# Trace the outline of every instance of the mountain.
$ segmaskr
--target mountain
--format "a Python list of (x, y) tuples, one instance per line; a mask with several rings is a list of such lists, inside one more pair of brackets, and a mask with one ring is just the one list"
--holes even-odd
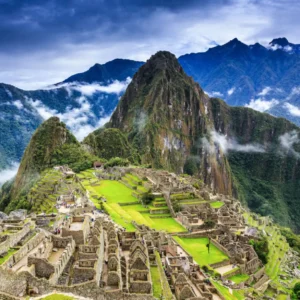
[[(281, 106), (281, 102), (287, 102), (299, 108), (300, 96), (299, 87), (300, 75), (300, 45), (296, 45), (288, 42), (287, 38), (279, 38), (272, 41), (267, 48), (257, 43), (253, 45), (247, 45), (236, 39), (234, 39), (224, 45), (214, 47), (203, 53), (195, 53), (184, 55), (179, 57), (179, 61), (186, 73), (194, 78), (210, 95), (224, 99), (229, 105), (236, 106), (243, 106), (247, 105), (252, 108), (262, 111), (267, 111), (277, 116), (285, 117), (297, 124), (300, 125), (299, 115), (291, 114), (288, 106)], [(274, 110), (270, 110), (277, 105), (280, 106)]]
[(128, 159), (132, 163), (139, 163), (140, 161), (139, 155), (137, 151), (132, 146), (128, 141), (126, 136), (119, 130), (114, 128), (101, 128), (91, 133), (83, 140), (83, 144), (88, 151), (97, 156), (108, 160), (112, 158), (117, 157)]
[(7, 84), (0, 84), (0, 124), (1, 128), (0, 137), (0, 171), (5, 168), (9, 167), (12, 162), (19, 162), (30, 139), (34, 131), (43, 121), (54, 115), (60, 117), (67, 125), (70, 130), (81, 140), (89, 133), (100, 126), (111, 115), (117, 104), (120, 96), (125, 90), (131, 78), (138, 69), (142, 63), (129, 60), (117, 59), (102, 65), (97, 64), (84, 73), (74, 75), (67, 79), (62, 83), (44, 89), (32, 91), (26, 91)]
[[(105, 64), (96, 64), (85, 72), (73, 75), (62, 82), (41, 90), (31, 91), (25, 91), (7, 84), (0, 84), (0, 124), (2, 129), (0, 135), (0, 171), (14, 162), (19, 162), (33, 132), (43, 121), (54, 115), (60, 118), (80, 141), (88, 134), (108, 121), (110, 116), (116, 107), (120, 97), (124, 92), (131, 79), (143, 62), (121, 59), (116, 59)], [(184, 71), (200, 84), (204, 91), (212, 97), (218, 97), (223, 99), (229, 104), (235, 106), (247, 106), (254, 109), (267, 112), (275, 116), (286, 118), (296, 124), (300, 126), (300, 64), (299, 45), (290, 43), (286, 38), (279, 38), (271, 41), (269, 45), (265, 47), (257, 43), (253, 45), (247, 45), (235, 39), (223, 45), (214, 47), (203, 53), (196, 53), (184, 55), (178, 58)]]
[(42, 171), (57, 165), (67, 165), (75, 171), (80, 171), (91, 167), (96, 158), (85, 151), (73, 135), (69, 131), (64, 123), (60, 122), (59, 118), (55, 117), (52, 117), (39, 126), (33, 135), (24, 153), (15, 179), (4, 186), (0, 194), (0, 211), (4, 210), (9, 211), (15, 208), (28, 208), (28, 204), (26, 198), (26, 194), (29, 189), (39, 178)]
[(269, 44), (270, 47), (275, 50), (280, 49), (290, 53), (300, 53), (300, 44), (295, 44), (291, 43), (284, 37), (280, 38), (277, 38), (272, 40)]
[(100, 64), (96, 64), (89, 69), (85, 72), (76, 74), (70, 77), (63, 81), (63, 83), (74, 82), (89, 83), (100, 82), (105, 83), (116, 80), (121, 81), (125, 81), (128, 77), (132, 77), (135, 72), (145, 63), (143, 62), (136, 61), (124, 59), (116, 59), (102, 65)]
[(125, 93), (122, 97), (107, 126), (121, 130), (127, 137), (129, 142), (137, 149), (141, 157), (142, 163), (149, 164), (156, 168), (162, 168), (179, 173), (186, 172), (200, 177), (216, 191), (236, 196), (253, 210), (263, 215), (272, 215), (279, 223), (292, 226), (296, 230), (300, 231), (299, 217), (300, 159), (299, 127), (282, 118), (278, 118), (243, 107), (231, 107), (218, 98), (210, 98), (192, 78), (188, 77), (173, 54), (166, 52), (158, 52), (147, 61), (134, 76)]

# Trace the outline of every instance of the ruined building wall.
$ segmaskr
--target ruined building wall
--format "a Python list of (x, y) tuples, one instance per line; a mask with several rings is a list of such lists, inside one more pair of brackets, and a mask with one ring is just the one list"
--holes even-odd
[(31, 223), (28, 223), (24, 225), (24, 226), (21, 230), (15, 233), (8, 236), (6, 240), (2, 243), (0, 245), (0, 255), (4, 254), (5, 253), (11, 248), (15, 246), (20, 240), (30, 232), (30, 227)]

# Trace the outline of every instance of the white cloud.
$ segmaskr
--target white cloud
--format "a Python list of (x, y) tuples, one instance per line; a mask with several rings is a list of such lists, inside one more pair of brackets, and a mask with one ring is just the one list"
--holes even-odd
[(217, 91), (214, 91), (210, 92), (206, 92), (209, 96), (210, 97), (223, 97), (224, 96), (221, 92)]
[(300, 158), (300, 153), (296, 151), (295, 152), (294, 145), (300, 142), (298, 135), (298, 133), (296, 130), (292, 130), (294, 131), (288, 132), (280, 136), (279, 139), (280, 144), (285, 152), (287, 152), (293, 154), (295, 157)]
[(126, 81), (121, 81), (115, 80), (110, 83), (106, 85), (102, 85), (97, 83), (87, 84), (81, 84), (76, 82), (74, 83), (64, 83), (59, 85), (53, 86), (53, 85), (46, 88), (43, 90), (50, 90), (48, 89), (54, 90), (58, 88), (64, 87), (67, 91), (69, 96), (70, 95), (71, 95), (73, 90), (80, 92), (82, 95), (87, 96), (91, 96), (95, 93), (97, 92), (101, 92), (109, 94), (116, 94), (118, 95), (124, 92), (131, 81), (131, 77), (127, 77)]
[(236, 88), (234, 87), (230, 89), (227, 91), (227, 94), (230, 96), (234, 93)]
[(289, 45), (287, 45), (282, 49), (287, 52), (292, 52), (293, 50), (293, 48)]
[(1, 171), (0, 174), (0, 186), (1, 186), (7, 181), (11, 179), (16, 175), (18, 170), (19, 164), (14, 162), (14, 163), (11, 164), (11, 167), (8, 168)]
[(255, 100), (253, 99), (251, 99), (250, 103), (246, 104), (245, 107), (251, 108), (258, 111), (262, 112), (266, 111), (270, 109), (274, 106), (278, 104), (279, 102), (278, 100), (274, 99), (268, 101), (263, 99), (264, 98), (259, 98)]
[(239, 144), (236, 140), (235, 138), (230, 138), (227, 136), (219, 133), (215, 131), (211, 131), (210, 134), (210, 139), (213, 143), (213, 145), (209, 143), (207, 139), (205, 137), (202, 141), (205, 147), (209, 147), (209, 151), (214, 152), (215, 152), (216, 147), (217, 147), (222, 150), (222, 152), (226, 154), (228, 151), (245, 152), (261, 152), (259, 153), (265, 152), (265, 150), (263, 146), (259, 144)]
[(258, 96), (264, 96), (268, 94), (272, 89), (271, 87), (266, 87), (264, 88), (263, 89), (259, 94), (258, 92)]
[(37, 111), (41, 117), (45, 120), (49, 119), (51, 117), (56, 115), (57, 111), (49, 108), (49, 107), (46, 106), (39, 100), (28, 99), (28, 101)]
[(289, 103), (285, 103), (284, 106), (285, 109), (288, 110), (289, 113), (294, 116), (299, 117), (300, 117), (300, 109), (296, 106), (293, 105)]
[(19, 110), (23, 108), (24, 107), (21, 101), (19, 100), (17, 100), (13, 102), (13, 106), (14, 104)]
[[(44, 120), (46, 120), (53, 116), (59, 117), (61, 121), (67, 125), (78, 140), (81, 141), (91, 132), (97, 129), (105, 124), (109, 120), (110, 116), (104, 116), (98, 120), (94, 113), (92, 111), (92, 106), (85, 96), (80, 96), (76, 100), (81, 107), (75, 107), (73, 108), (67, 107), (65, 113), (59, 113), (58, 111), (51, 109), (45, 105), (39, 100), (28, 99), (28, 101), (37, 111)], [(92, 121), (95, 125), (91, 125)]]

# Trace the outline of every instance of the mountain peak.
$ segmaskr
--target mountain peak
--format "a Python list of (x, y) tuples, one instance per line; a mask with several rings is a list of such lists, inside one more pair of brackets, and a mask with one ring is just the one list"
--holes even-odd
[(243, 45), (247, 46), (239, 40), (237, 39), (239, 38), (235, 38), (231, 40), (222, 46), (228, 46), (226, 47), (231, 46)]
[(278, 45), (284, 47), (290, 44), (288, 40), (284, 37), (280, 37), (280, 38), (273, 39), (269, 44), (270, 45)]
[(182, 71), (182, 69), (175, 55), (170, 52), (166, 51), (158, 51), (156, 54), (152, 55), (145, 65), (146, 68), (149, 67), (153, 69), (153, 71), (158, 70), (156, 69), (163, 70), (172, 68), (174, 69)]

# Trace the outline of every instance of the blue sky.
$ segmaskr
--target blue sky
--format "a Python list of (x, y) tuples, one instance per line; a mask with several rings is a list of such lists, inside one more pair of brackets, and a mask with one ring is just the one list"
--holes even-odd
[(222, 44), (236, 37), (246, 43), (252, 43), (259, 42), (265, 45), (274, 38), (284, 36), (294, 43), (300, 43), (299, 28), (300, 2), (296, 0), (281, 0), (277, 1), (263, 0), (175, 0), (171, 1), (121, 0), (0, 0), (0, 82), (9, 83), (25, 89), (31, 89), (40, 87), (60, 81), (75, 73), (86, 70), (96, 62), (101, 63), (117, 58), (128, 58), (138, 60), (145, 60), (158, 50), (169, 50), (178, 56), (187, 53), (204, 51), (216, 44)]

